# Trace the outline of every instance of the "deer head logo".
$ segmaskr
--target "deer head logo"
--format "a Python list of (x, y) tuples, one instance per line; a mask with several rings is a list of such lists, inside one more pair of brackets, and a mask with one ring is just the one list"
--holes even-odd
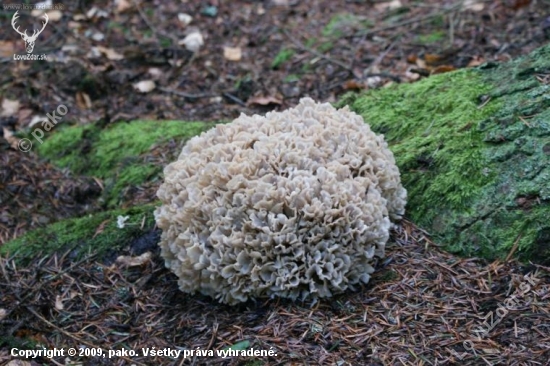
[(11, 24), (13, 28), (16, 32), (20, 34), (25, 43), (26, 53), (32, 53), (36, 40), (38, 36), (44, 29), (47, 24), (49, 19), (46, 13), (43, 16), (45, 20), (43, 24), (42, 29), (38, 31), (34, 29), (32, 36), (27, 35), (26, 28), (24, 32), (19, 31), (19, 25), (16, 29), (16, 21), (19, 17), (18, 12), (17, 10), (12, 18)]

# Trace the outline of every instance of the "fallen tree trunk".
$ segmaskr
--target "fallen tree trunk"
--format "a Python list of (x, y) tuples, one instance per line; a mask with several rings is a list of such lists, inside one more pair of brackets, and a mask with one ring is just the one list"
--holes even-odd
[(503, 259), (517, 255), (522, 259), (550, 264), (550, 46), (545, 46), (517, 60), (504, 64), (489, 63), (479, 67), (431, 77), (417, 83), (370, 91), (361, 96), (351, 95), (341, 100), (340, 105), (348, 104), (370, 124), (374, 130), (384, 134), (394, 152), (401, 171), (403, 182), (409, 193), (407, 216), (434, 235), (436, 241), (445, 245), (447, 249), (460, 254)]

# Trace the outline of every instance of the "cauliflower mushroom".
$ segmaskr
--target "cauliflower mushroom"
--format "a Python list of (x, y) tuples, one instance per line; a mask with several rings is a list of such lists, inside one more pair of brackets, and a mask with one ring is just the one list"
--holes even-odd
[(316, 103), (305, 97), (294, 109), (251, 116), (242, 115), (229, 124), (222, 124), (188, 141), (177, 160), (164, 169), (165, 180), (157, 192), (162, 204), (155, 212), (157, 224), (163, 231), (159, 245), (166, 265), (175, 273), (181, 290), (188, 293), (201, 292), (229, 305), (264, 296), (276, 296), (294, 299), (312, 299), (328, 297), (369, 281), (375, 256), (383, 257), (385, 245), (389, 237), (390, 219), (398, 219), (405, 213), (406, 191), (401, 184), (400, 175), (393, 156), (382, 136), (374, 133), (361, 117), (346, 107), (338, 110), (327, 103)]

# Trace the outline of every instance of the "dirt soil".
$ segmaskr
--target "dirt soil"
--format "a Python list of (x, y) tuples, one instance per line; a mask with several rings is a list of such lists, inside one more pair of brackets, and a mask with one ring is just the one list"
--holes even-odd
[[(0, 243), (60, 219), (79, 216), (94, 209), (101, 182), (60, 170), (17, 148), (17, 134), (29, 132), (33, 123), (63, 104), (69, 109), (62, 122), (70, 124), (98, 123), (102, 126), (135, 119), (230, 120), (239, 115), (286, 109), (306, 95), (321, 101), (335, 101), (346, 92), (416, 81), (431, 75), (493, 61), (506, 61), (529, 52), (550, 41), (550, 0), (455, 1), (308, 1), (282, 0), (260, 1), (101, 1), (85, 0), (64, 4), (61, 14), (49, 12), (49, 22), (35, 44), (34, 54), (47, 54), (48, 62), (13, 61), (13, 53), (25, 54), (24, 43), (9, 24), (15, 11), (0, 7), (0, 21), (3, 26), (0, 43)], [(156, 255), (142, 266), (127, 268), (90, 259), (76, 264), (63, 257), (41, 258), (27, 268), (19, 268), (7, 258), (0, 261), (0, 327), (15, 343), (27, 338), (51, 348), (61, 345), (89, 348), (118, 349), (158, 348), (220, 350), (247, 340), (256, 349), (276, 349), (279, 357), (226, 359), (119, 357), (110, 360), (72, 357), (87, 365), (159, 364), (282, 365), (433, 365), (437, 364), (510, 365), (544, 364), (550, 358), (548, 268), (539, 267), (538, 282), (529, 296), (524, 296), (485, 338), (476, 337), (475, 329), (509, 297), (519, 294), (523, 276), (536, 268), (511, 262), (487, 264), (477, 260), (458, 259), (434, 248), (423, 231), (406, 222), (394, 234), (388, 255), (367, 289), (315, 305), (268, 302), (233, 308), (216, 305), (209, 299), (179, 294), (175, 281)], [(21, 29), (39, 29), (42, 19), (20, 11)], [(195, 52), (186, 48), (183, 39), (196, 39), (199, 32), (204, 42)], [(51, 359), (40, 358), (26, 364), (69, 364), (64, 357)], [(151, 232), (135, 246), (157, 243), (159, 232)], [(0, 349), (0, 364), (10, 359), (6, 350)]]

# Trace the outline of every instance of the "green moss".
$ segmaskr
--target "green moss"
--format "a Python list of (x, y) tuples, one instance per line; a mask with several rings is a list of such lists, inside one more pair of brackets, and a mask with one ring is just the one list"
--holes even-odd
[(435, 239), (448, 249), (459, 254), (480, 256), (490, 259), (505, 258), (517, 242), (516, 255), (524, 260), (531, 259), (544, 264), (550, 263), (550, 222), (550, 143), (550, 86), (538, 81), (536, 76), (550, 72), (550, 47), (546, 46), (516, 61), (500, 65), (488, 63), (477, 69), (469, 69), (431, 77), (414, 84), (400, 85), (359, 95), (346, 94), (338, 105), (348, 104), (368, 122), (376, 132), (384, 134), (394, 153), (409, 195), (407, 216), (434, 235)]
[(119, 200), (122, 189), (131, 185), (136, 185), (158, 177), (164, 167), (144, 162), (142, 157), (151, 151), (155, 146), (165, 144), (172, 140), (183, 141), (202, 132), (213, 124), (172, 121), (160, 122), (136, 121), (129, 123), (117, 123), (102, 129), (97, 125), (73, 126), (53, 131), (38, 149), (38, 153), (60, 167), (70, 169), (74, 174), (93, 176), (105, 181), (104, 199), (109, 208), (114, 208)]
[[(154, 205), (145, 205), (123, 210), (115, 210), (98, 213), (79, 218), (64, 220), (50, 225), (44, 228), (34, 230), (1, 246), (0, 247), (0, 255), (6, 255), (14, 256), (15, 260), (23, 264), (33, 258), (48, 255), (56, 252), (61, 254), (70, 251), (75, 260), (91, 253), (96, 253), (100, 258), (124, 248), (134, 239), (151, 230), (155, 225), (153, 212)], [(117, 227), (117, 216), (130, 216), (122, 229)]]
[(483, 135), (472, 124), (489, 116), (500, 107), (495, 103), (478, 109), (478, 96), (490, 90), (490, 85), (485, 85), (477, 71), (464, 70), (449, 74), (431, 77), (419, 83), (402, 85), (368, 93), (363, 97), (357, 99), (352, 105), (353, 109), (362, 115), (375, 131), (383, 133), (390, 144), (402, 173), (402, 181), (409, 191), (408, 214), (417, 217), (425, 217), (424, 221), (433, 219), (434, 212), (433, 207), (443, 206), (453, 210), (466, 210), (481, 188), (490, 181), (491, 177), (481, 174), (486, 165), (482, 158)]
[(296, 74), (290, 74), (286, 76), (285, 77), (283, 81), (285, 83), (289, 83), (296, 82), (300, 80), (300, 76)]
[(330, 51), (334, 46), (333, 42), (329, 41), (327, 42), (323, 42), (318, 48), (319, 52), (324, 53)]
[(276, 69), (280, 67), (281, 65), (290, 60), (295, 53), (295, 51), (291, 49), (285, 49), (287, 48), (280, 50), (278, 54), (277, 54), (272, 62), (271, 67), (271, 68)]
[(446, 35), (447, 34), (443, 31), (436, 31), (434, 32), (429, 34), (417, 36), (417, 41), (422, 44), (430, 44), (438, 42), (444, 39)]

